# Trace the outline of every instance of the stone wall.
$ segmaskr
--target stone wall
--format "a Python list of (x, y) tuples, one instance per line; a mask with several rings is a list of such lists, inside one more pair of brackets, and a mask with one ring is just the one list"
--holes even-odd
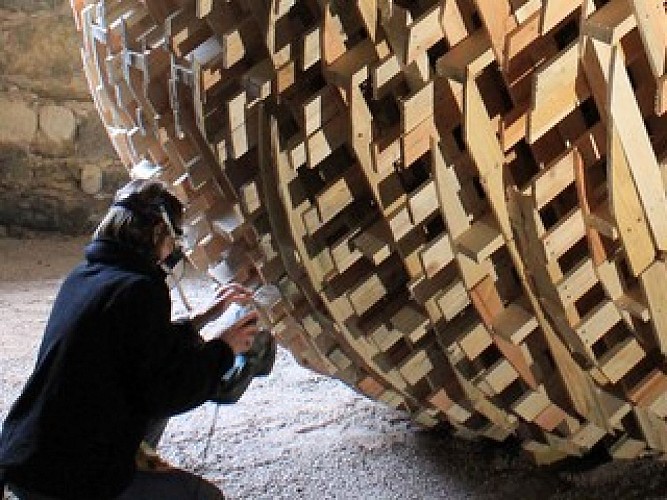
[(69, 234), (89, 233), (104, 212), (115, 189), (128, 179), (112, 147), (93, 104), (82, 72), (79, 51), (79, 35), (76, 31), (68, 1), (60, 0), (0, 0), (0, 234), (19, 234), (31, 231), (56, 231)]

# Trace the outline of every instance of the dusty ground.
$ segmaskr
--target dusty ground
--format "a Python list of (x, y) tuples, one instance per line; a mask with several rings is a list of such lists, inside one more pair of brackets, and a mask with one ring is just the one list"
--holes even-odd
[[(299, 367), (286, 351), (281, 351), (273, 375), (255, 381), (238, 404), (216, 408), (212, 404), (172, 419), (160, 446), (160, 453), (174, 464), (200, 473), (222, 486), (230, 499), (500, 499), (648, 499), (667, 498), (667, 476), (664, 463), (648, 459), (627, 463), (608, 463), (584, 470), (589, 465), (584, 461), (560, 470), (536, 468), (526, 462), (511, 443), (465, 442), (442, 433), (427, 432), (413, 425), (404, 415), (361, 396), (334, 380), (323, 378)], [(33, 363), (36, 350), (59, 281), (80, 258), (85, 239), (41, 238), (19, 240), (0, 237), (0, 421), (5, 417)], [(186, 293), (195, 302), (208, 296), (212, 285), (197, 277), (186, 279)]]

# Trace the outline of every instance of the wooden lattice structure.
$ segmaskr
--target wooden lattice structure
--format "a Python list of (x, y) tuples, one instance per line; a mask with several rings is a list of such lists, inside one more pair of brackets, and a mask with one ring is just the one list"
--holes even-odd
[(406, 410), (425, 426), (448, 421), (461, 436), (519, 437), (525, 450), (542, 464), (585, 452), (598, 444), (619, 459), (667, 451), (667, 202), (664, 177), (667, 152), (667, 18), (662, 0), (72, 0), (77, 25), (83, 34), (83, 63), (95, 102), (115, 148), (132, 175), (144, 175), (142, 158), (162, 165), (158, 175), (170, 182), (187, 205), (191, 261), (218, 281), (271, 282), (280, 286), (284, 299), (275, 316), (277, 336), (302, 364), (344, 381), (372, 398)]

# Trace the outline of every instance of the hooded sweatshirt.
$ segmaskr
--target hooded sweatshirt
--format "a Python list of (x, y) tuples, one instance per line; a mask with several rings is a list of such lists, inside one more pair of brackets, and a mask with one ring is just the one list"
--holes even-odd
[(5, 420), (0, 437), (0, 469), (5, 469), (6, 480), (30, 491), (65, 498), (114, 498), (128, 486), (135, 471), (135, 454), (151, 420), (174, 415), (191, 409), (213, 397), (221, 377), (233, 364), (234, 354), (230, 347), (218, 338), (204, 343), (188, 321), (172, 323), (169, 291), (159, 267), (134, 251), (114, 241), (96, 240), (85, 249), (86, 260), (72, 271), (61, 286), (48, 321), (33, 372)]

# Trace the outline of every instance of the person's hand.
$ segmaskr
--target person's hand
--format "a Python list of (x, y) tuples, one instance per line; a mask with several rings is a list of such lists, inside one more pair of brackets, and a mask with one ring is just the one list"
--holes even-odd
[(258, 314), (256, 310), (251, 310), (240, 318), (233, 324), (221, 332), (219, 338), (226, 342), (236, 354), (247, 352), (253, 344), (256, 334), (260, 331), (257, 323), (258, 319)]
[(194, 328), (198, 331), (208, 323), (220, 317), (233, 302), (242, 305), (249, 304), (252, 300), (252, 290), (237, 283), (229, 283), (218, 288), (214, 297), (209, 305), (202, 311), (192, 316), (191, 319)]

